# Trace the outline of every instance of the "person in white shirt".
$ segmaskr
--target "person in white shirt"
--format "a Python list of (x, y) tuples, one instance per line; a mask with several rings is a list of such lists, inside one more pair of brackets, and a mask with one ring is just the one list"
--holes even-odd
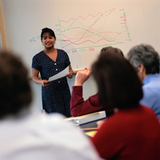
[(26, 68), (23, 64), (21, 59), (20, 59), (12, 53), (6, 53), (5, 51), (1, 51), (0, 54), (0, 106), (0, 160), (65, 160), (63, 159), (72, 160), (96, 160), (100, 159), (95, 149), (92, 145), (87, 136), (71, 123), (65, 121), (65, 117), (57, 113), (51, 114), (50, 115), (33, 110), (31, 106), (32, 98), (32, 91), (29, 82), (28, 76), (28, 72)]

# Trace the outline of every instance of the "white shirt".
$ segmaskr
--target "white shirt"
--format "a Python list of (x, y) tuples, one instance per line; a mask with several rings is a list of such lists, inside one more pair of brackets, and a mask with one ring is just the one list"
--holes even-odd
[(27, 113), (26, 112), (16, 117), (8, 117), (0, 121), (0, 160), (65, 160), (95, 160), (99, 159), (97, 153), (84, 133), (79, 130), (74, 125), (69, 122), (64, 122), (64, 117), (58, 114), (54, 114), (48, 115), (40, 113), (35, 112)]

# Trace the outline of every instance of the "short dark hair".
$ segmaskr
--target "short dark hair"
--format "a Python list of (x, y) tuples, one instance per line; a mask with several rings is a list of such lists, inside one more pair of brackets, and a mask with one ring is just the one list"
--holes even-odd
[(45, 27), (47, 28), (43, 28), (41, 32), (41, 40), (42, 40), (44, 33), (48, 33), (46, 32), (51, 33), (49, 34), (55, 38), (56, 38), (54, 31), (52, 29)]
[(135, 69), (136, 69), (142, 64), (143, 64), (146, 70), (146, 74), (150, 74), (159, 73), (159, 64), (160, 58), (159, 60), (159, 55), (151, 45), (143, 44), (139, 44), (141, 45), (137, 45), (130, 49), (130, 50), (127, 55), (127, 59), (128, 59)]
[(105, 47), (101, 49), (100, 54), (100, 55), (108, 53), (120, 55), (120, 56), (124, 57), (124, 55), (122, 51), (123, 50), (121, 50), (118, 48), (113, 47), (111, 46), (107, 46), (109, 47)]
[(10, 52), (2, 51), (0, 51), (0, 118), (2, 118), (8, 115), (11, 115), (19, 113), (23, 108), (27, 108), (31, 102), (32, 100), (32, 93), (31, 88), (29, 82), (28, 71), (21, 61), (17, 56)]
[(125, 109), (135, 107), (137, 107), (140, 99), (143, 97), (142, 86), (140, 81), (134, 69), (131, 65), (126, 59), (121, 56), (117, 56), (117, 54), (109, 53), (111, 52), (107, 52), (100, 55), (98, 59), (92, 66), (92, 72), (97, 84), (98, 88), (98, 93), (100, 102), (104, 107), (107, 111), (115, 109), (113, 108)]

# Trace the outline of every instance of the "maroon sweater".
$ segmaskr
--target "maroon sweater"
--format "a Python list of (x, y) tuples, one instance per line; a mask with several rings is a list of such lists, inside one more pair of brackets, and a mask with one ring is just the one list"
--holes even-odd
[(70, 104), (70, 112), (73, 117), (80, 116), (86, 114), (87, 114), (98, 111), (104, 110), (102, 105), (101, 105), (99, 101), (98, 96), (97, 94), (94, 95), (89, 97), (88, 99), (84, 101), (82, 91), (82, 86), (73, 86), (72, 88), (72, 92)]
[(121, 110), (116, 113), (107, 119), (106, 121), (100, 128), (96, 134), (91, 140), (102, 158), (106, 159), (127, 160), (160, 160), (160, 125), (158, 120), (156, 116), (152, 110), (150, 108), (142, 106), (140, 106), (137, 108), (129, 109), (125, 110)]

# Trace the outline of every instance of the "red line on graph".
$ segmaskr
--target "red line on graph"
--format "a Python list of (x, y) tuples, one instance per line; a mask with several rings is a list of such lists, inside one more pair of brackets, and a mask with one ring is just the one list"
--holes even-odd
[(96, 16), (95, 16), (91, 14), (89, 14), (84, 18), (81, 16), (77, 17), (76, 19), (72, 18), (71, 17), (68, 21), (62, 20), (59, 22), (63, 22), (67, 23), (71, 20), (77, 20), (78, 18), (87, 19), (89, 17), (87, 16), (95, 17), (99, 14), (101, 14), (102, 16), (102, 13), (100, 11), (99, 13), (98, 12)]
[(80, 43), (73, 42), (69, 40), (61, 40), (65, 42), (69, 41), (71, 45), (72, 44), (79, 45), (83, 43), (89, 42), (93, 43), (97, 43), (102, 40), (108, 41), (109, 42), (113, 42), (113, 40), (111, 41), (104, 38), (99, 39), (98, 41), (94, 42), (90, 40), (87, 40)]
[[(80, 40), (77, 40), (74, 42), (71, 43), (75, 43), (81, 40), (92, 26), (96, 23), (98, 19), (108, 12), (108, 11), (105, 12), (102, 14), (101, 12), (101, 15), (96, 18), (96, 19), (91, 26), (87, 27), (89, 28), (87, 29), (86, 30), (82, 36), (80, 36), (82, 37), (78, 39)], [(69, 45), (71, 44), (68, 44), (62, 47), (63, 48), (64, 48), (68, 46)], [(110, 10), (109, 9), (110, 12), (116, 9), (114, 8)], [(90, 13), (89, 15), (91, 15)], [(98, 14), (97, 13), (97, 15), (98, 15)], [(87, 14), (87, 16), (88, 16), (88, 15)], [(79, 18), (79, 17), (78, 16), (78, 18)], [(72, 19), (72, 18), (71, 17), (71, 19)]]
[(118, 33), (117, 31), (117, 35), (113, 38), (116, 39), (121, 33), (122, 35), (122, 32)]
[[(67, 39), (73, 40), (74, 41), (76, 41), (80, 38), (71, 38), (63, 34), (60, 34), (63, 36)], [(114, 37), (112, 37), (108, 35), (105, 37), (111, 38), (115, 40), (117, 36), (121, 34), (122, 33), (117, 32), (116, 34), (118, 34)], [(106, 33), (114, 33), (110, 31), (106, 31), (108, 32), (99, 32), (95, 33), (98, 34), (100, 36)], [(93, 36), (93, 34), (90, 34), (90, 35), (83, 37), (85, 38)], [(97, 36), (96, 34), (95, 36)], [(73, 43), (74, 43), (75, 42), (73, 42)]]
[[(80, 41), (84, 36), (87, 32), (96, 22), (103, 14), (99, 16), (92, 25), (88, 27), (88, 28), (84, 33), (81, 38), (78, 38), (80, 39), (76, 41)], [(69, 45), (71, 44), (68, 44), (63, 47), (64, 48)], [(107, 11), (104, 13), (105, 14)]]
[[(71, 18), (67, 21), (63, 20), (60, 20), (60, 22), (64, 22), (67, 23), (71, 20), (76, 20), (80, 18), (83, 19), (83, 20), (88, 18), (88, 16), (95, 17), (99, 14), (102, 15), (108, 12), (107, 10), (105, 13), (98, 12), (97, 15), (93, 16), (95, 15), (89, 14), (84, 18), (81, 16), (80, 16), (76, 18)], [(108, 11), (112, 11), (116, 9), (114, 8), (110, 10)]]

